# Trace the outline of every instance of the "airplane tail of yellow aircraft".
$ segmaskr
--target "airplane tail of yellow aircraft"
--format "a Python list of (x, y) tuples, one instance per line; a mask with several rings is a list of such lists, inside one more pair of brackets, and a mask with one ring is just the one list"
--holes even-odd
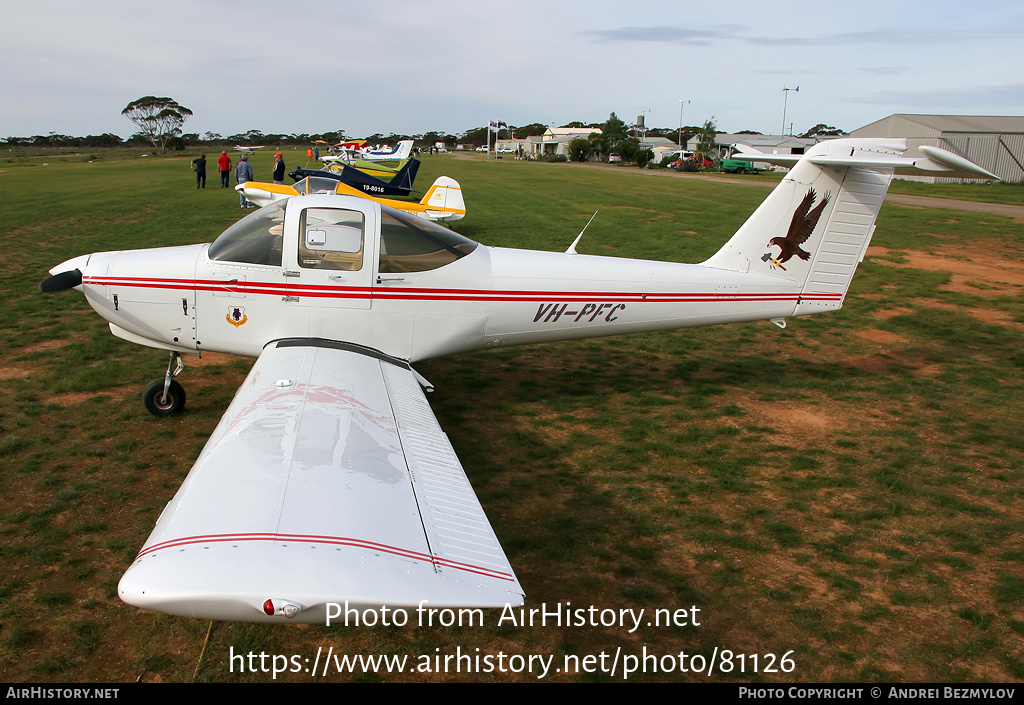
[(435, 220), (454, 220), (462, 218), (467, 213), (460, 185), (456, 180), (446, 176), (442, 176), (436, 179), (420, 202), (427, 216)]
[(333, 193), (359, 196), (433, 221), (455, 221), (463, 218), (467, 212), (459, 183), (450, 177), (442, 176), (437, 178), (419, 203), (377, 197), (360, 191), (342, 182), (320, 177), (311, 177), (298, 181), (295, 185), (272, 184), (252, 181), (236, 186), (252, 203), (262, 206), (284, 198), (301, 194), (322, 193)]

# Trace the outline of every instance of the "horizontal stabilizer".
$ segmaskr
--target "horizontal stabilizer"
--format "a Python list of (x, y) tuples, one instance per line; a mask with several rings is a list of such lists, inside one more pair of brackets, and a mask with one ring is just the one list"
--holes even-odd
[[(896, 175), (925, 175), (998, 180), (994, 174), (951, 152), (937, 147), (923, 145), (918, 148), (924, 156), (915, 158), (903, 157), (889, 153), (850, 149), (848, 155), (830, 153), (826, 155), (806, 155), (809, 162), (821, 166), (883, 168), (891, 168)], [(739, 158), (791, 167), (803, 159), (804, 155), (764, 153), (746, 145), (737, 145), (740, 150), (735, 156)], [(906, 149), (904, 141), (884, 141), (883, 149), (902, 152)], [(822, 143), (843, 142), (848, 140), (836, 140)]]

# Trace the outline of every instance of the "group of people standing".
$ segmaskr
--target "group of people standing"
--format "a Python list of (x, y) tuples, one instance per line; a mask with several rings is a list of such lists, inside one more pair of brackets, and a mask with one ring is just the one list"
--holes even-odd
[[(249, 155), (242, 153), (235, 168), (235, 179), (237, 184), (242, 184), (255, 179), (252, 167), (248, 160)], [(222, 188), (230, 188), (230, 182), (229, 177), (232, 165), (232, 161), (226, 151), (222, 151), (217, 161), (218, 168), (220, 172)], [(206, 161), (205, 154), (202, 154), (191, 162), (191, 166), (196, 175), (196, 188), (206, 188)], [(275, 154), (275, 159), (273, 173), (273, 183), (278, 184), (284, 184), (285, 163), (281, 152)], [(245, 208), (253, 206), (246, 199), (244, 194), (240, 192), (240, 207)]]

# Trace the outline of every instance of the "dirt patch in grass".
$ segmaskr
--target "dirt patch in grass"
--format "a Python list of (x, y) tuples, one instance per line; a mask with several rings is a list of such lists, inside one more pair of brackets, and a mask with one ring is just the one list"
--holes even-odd
[(118, 401), (122, 400), (134, 395), (141, 395), (141, 388), (137, 385), (131, 385), (109, 388), (97, 391), (85, 392), (73, 392), (56, 395), (46, 399), (46, 403), (51, 404), (57, 404), (65, 407), (74, 405), (100, 397), (108, 397), (113, 400)]
[(914, 311), (908, 307), (893, 307), (895, 308), (881, 309), (873, 313), (873, 317), (877, 319), (884, 320), (898, 316), (911, 313)]
[(856, 356), (848, 359), (848, 363), (853, 366), (864, 371), (876, 374), (887, 374), (891, 368), (892, 360), (886, 357), (879, 355)]
[(970, 313), (983, 322), (997, 325), (1020, 326), (1021, 324), (1015, 321), (1012, 314), (1006, 311), (995, 309), (991, 309), (973, 308)]
[(869, 328), (855, 332), (857, 336), (864, 339), (875, 343), (886, 344), (892, 344), (906, 341), (903, 337), (891, 332), (873, 328)]
[[(776, 436), (786, 437), (788, 442), (794, 442), (798, 445), (806, 443), (811, 439), (820, 440), (835, 435), (837, 431), (848, 432), (864, 425), (870, 425), (870, 419), (882, 416), (859, 406), (831, 404), (828, 399), (823, 399), (821, 404), (801, 402), (766, 402), (737, 398), (734, 402), (748, 412), (748, 416), (736, 418), (733, 423), (738, 426), (749, 422), (750, 418), (757, 419), (759, 423), (773, 428)], [(725, 417), (723, 421), (730, 423)]]
[(60, 348), (69, 343), (71, 341), (67, 339), (58, 339), (56, 340), (51, 340), (24, 347), (19, 352), (22, 354), (31, 354), (48, 351)]
[(1007, 287), (1024, 288), (1024, 262), (999, 257), (988, 252), (969, 257), (962, 248), (947, 247), (935, 254), (917, 251), (906, 251), (901, 254), (906, 263), (897, 263), (883, 258), (890, 256), (890, 250), (880, 247), (870, 247), (869, 254), (879, 257), (878, 261), (888, 266), (913, 268), (950, 273), (952, 279), (942, 289), (980, 296), (998, 297), (1017, 292), (1007, 291)]
[(21, 365), (7, 365), (3, 366), (0, 366), (0, 380), (24, 378), (32, 375), (35, 371), (33, 368)]

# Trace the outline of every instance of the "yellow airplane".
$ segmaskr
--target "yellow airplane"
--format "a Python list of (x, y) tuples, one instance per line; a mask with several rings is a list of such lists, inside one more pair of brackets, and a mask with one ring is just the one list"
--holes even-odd
[(459, 183), (450, 177), (442, 176), (437, 178), (419, 202), (403, 201), (376, 197), (330, 178), (311, 176), (289, 185), (250, 181), (236, 186), (236, 190), (242, 192), (247, 200), (262, 207), (279, 200), (293, 196), (307, 194), (331, 194), (359, 196), (428, 220), (449, 222), (462, 219), (467, 212)]

